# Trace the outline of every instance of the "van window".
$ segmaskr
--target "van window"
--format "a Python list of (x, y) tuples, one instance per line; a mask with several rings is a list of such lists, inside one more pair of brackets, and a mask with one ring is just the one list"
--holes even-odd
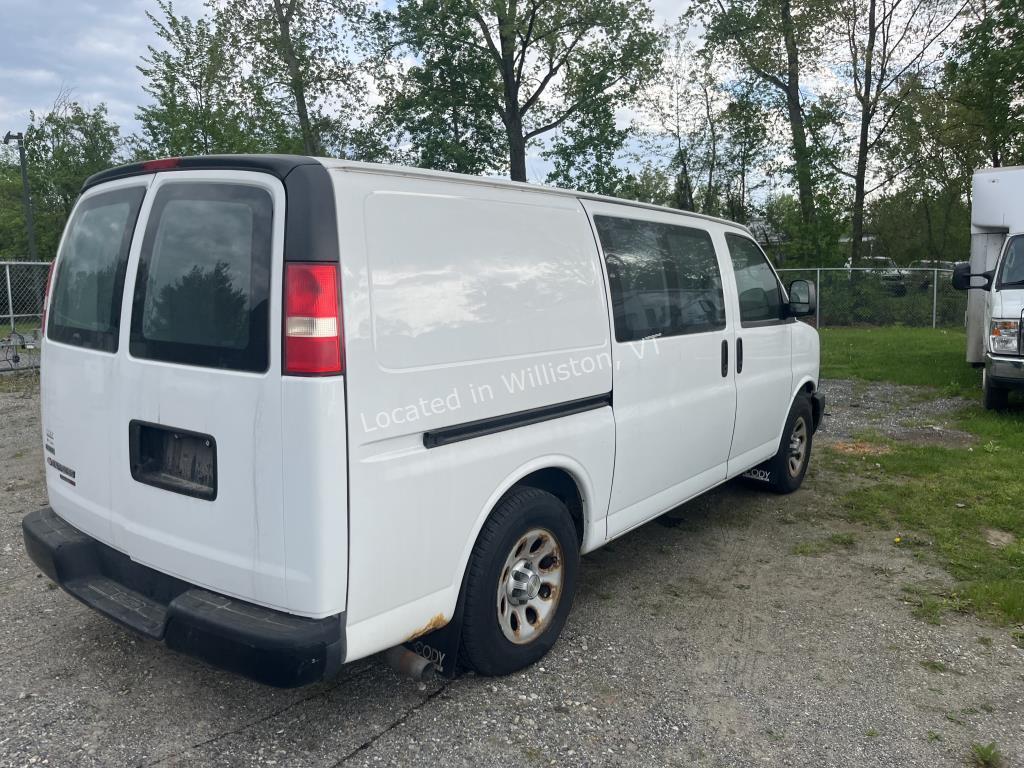
[(145, 194), (145, 187), (135, 186), (88, 197), (80, 202), (70, 223), (59, 255), (47, 331), (48, 339), (68, 344), (110, 352), (117, 352), (124, 279), (128, 254), (142, 200)]
[(130, 350), (134, 357), (193, 365), (257, 372), (267, 371), (269, 359), (269, 298), (271, 255), (272, 201), (268, 191), (243, 184), (209, 183), (172, 183), (159, 188), (147, 225), (141, 253), (133, 305)]
[(1024, 285), (1024, 236), (1016, 236), (1009, 239), (1000, 268), (1000, 273), (996, 288), (1001, 288), (1005, 286), (1019, 286)]
[(781, 287), (774, 272), (760, 248), (750, 238), (728, 233), (726, 238), (736, 280), (740, 307), (741, 325), (746, 325), (776, 321), (783, 319), (783, 301)]
[(618, 342), (632, 341), (658, 335), (669, 336), (719, 330), (725, 327), (724, 299), (718, 262), (710, 235), (704, 230), (655, 222), (595, 215), (595, 222), (607, 265), (612, 302), (616, 338)]

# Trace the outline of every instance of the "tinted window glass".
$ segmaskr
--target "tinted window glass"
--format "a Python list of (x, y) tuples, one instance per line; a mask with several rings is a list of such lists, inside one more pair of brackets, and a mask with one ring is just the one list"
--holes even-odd
[(89, 197), (79, 204), (69, 224), (59, 258), (48, 322), (48, 338), (73, 345), (113, 352), (117, 351), (124, 278), (127, 258), (140, 206), (145, 193), (145, 187), (132, 187)]
[(266, 190), (241, 185), (210, 183), (182, 183), (163, 186), (157, 194), (144, 238), (134, 300), (130, 348), (133, 356), (196, 365), (262, 372), (268, 368), (268, 325), (272, 208), (272, 199)]
[(724, 300), (716, 254), (709, 234), (702, 230), (660, 223), (596, 215), (595, 221), (607, 264), (612, 299), (615, 330), (617, 341), (631, 341), (657, 335), (667, 336), (702, 332), (725, 328)]
[(750, 239), (739, 235), (727, 234), (726, 238), (734, 270), (739, 298), (741, 322), (743, 324), (776, 320), (782, 319), (783, 300), (780, 285), (776, 276), (759, 247)]

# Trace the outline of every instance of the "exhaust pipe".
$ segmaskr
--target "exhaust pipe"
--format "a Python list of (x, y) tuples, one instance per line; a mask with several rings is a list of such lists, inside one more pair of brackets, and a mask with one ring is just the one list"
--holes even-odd
[(434, 665), (424, 657), (400, 645), (386, 650), (382, 653), (384, 661), (396, 672), (401, 675), (406, 676), (417, 682), (422, 682), (430, 673)]

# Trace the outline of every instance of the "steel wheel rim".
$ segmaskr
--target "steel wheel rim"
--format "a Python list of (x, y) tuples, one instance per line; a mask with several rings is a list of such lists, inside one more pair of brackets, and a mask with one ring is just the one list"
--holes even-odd
[(791, 477), (797, 477), (802, 470), (807, 452), (807, 439), (808, 435), (806, 422), (802, 416), (795, 422), (790, 436), (788, 462), (788, 471)]
[(527, 644), (535, 640), (550, 626), (559, 606), (564, 570), (564, 560), (561, 546), (552, 532), (543, 528), (533, 528), (518, 538), (508, 554), (499, 575), (496, 593), (496, 608), (498, 623), (506, 639), (517, 645)]

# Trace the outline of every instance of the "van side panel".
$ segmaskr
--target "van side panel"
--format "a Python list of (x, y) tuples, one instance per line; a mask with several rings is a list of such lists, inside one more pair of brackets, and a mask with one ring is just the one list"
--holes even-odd
[(544, 455), (566, 455), (582, 465), (596, 488), (589, 518), (604, 519), (614, 454), (614, 425), (609, 407), (429, 448), (424, 443), (425, 432), (611, 393), (612, 379), (608, 318), (599, 261), (588, 221), (577, 199), (463, 182), (335, 169), (333, 174), (338, 202), (348, 397), (350, 496), (350, 560), (347, 617), (350, 660), (394, 644), (449, 621), (466, 561), (495, 491), (525, 465)]

